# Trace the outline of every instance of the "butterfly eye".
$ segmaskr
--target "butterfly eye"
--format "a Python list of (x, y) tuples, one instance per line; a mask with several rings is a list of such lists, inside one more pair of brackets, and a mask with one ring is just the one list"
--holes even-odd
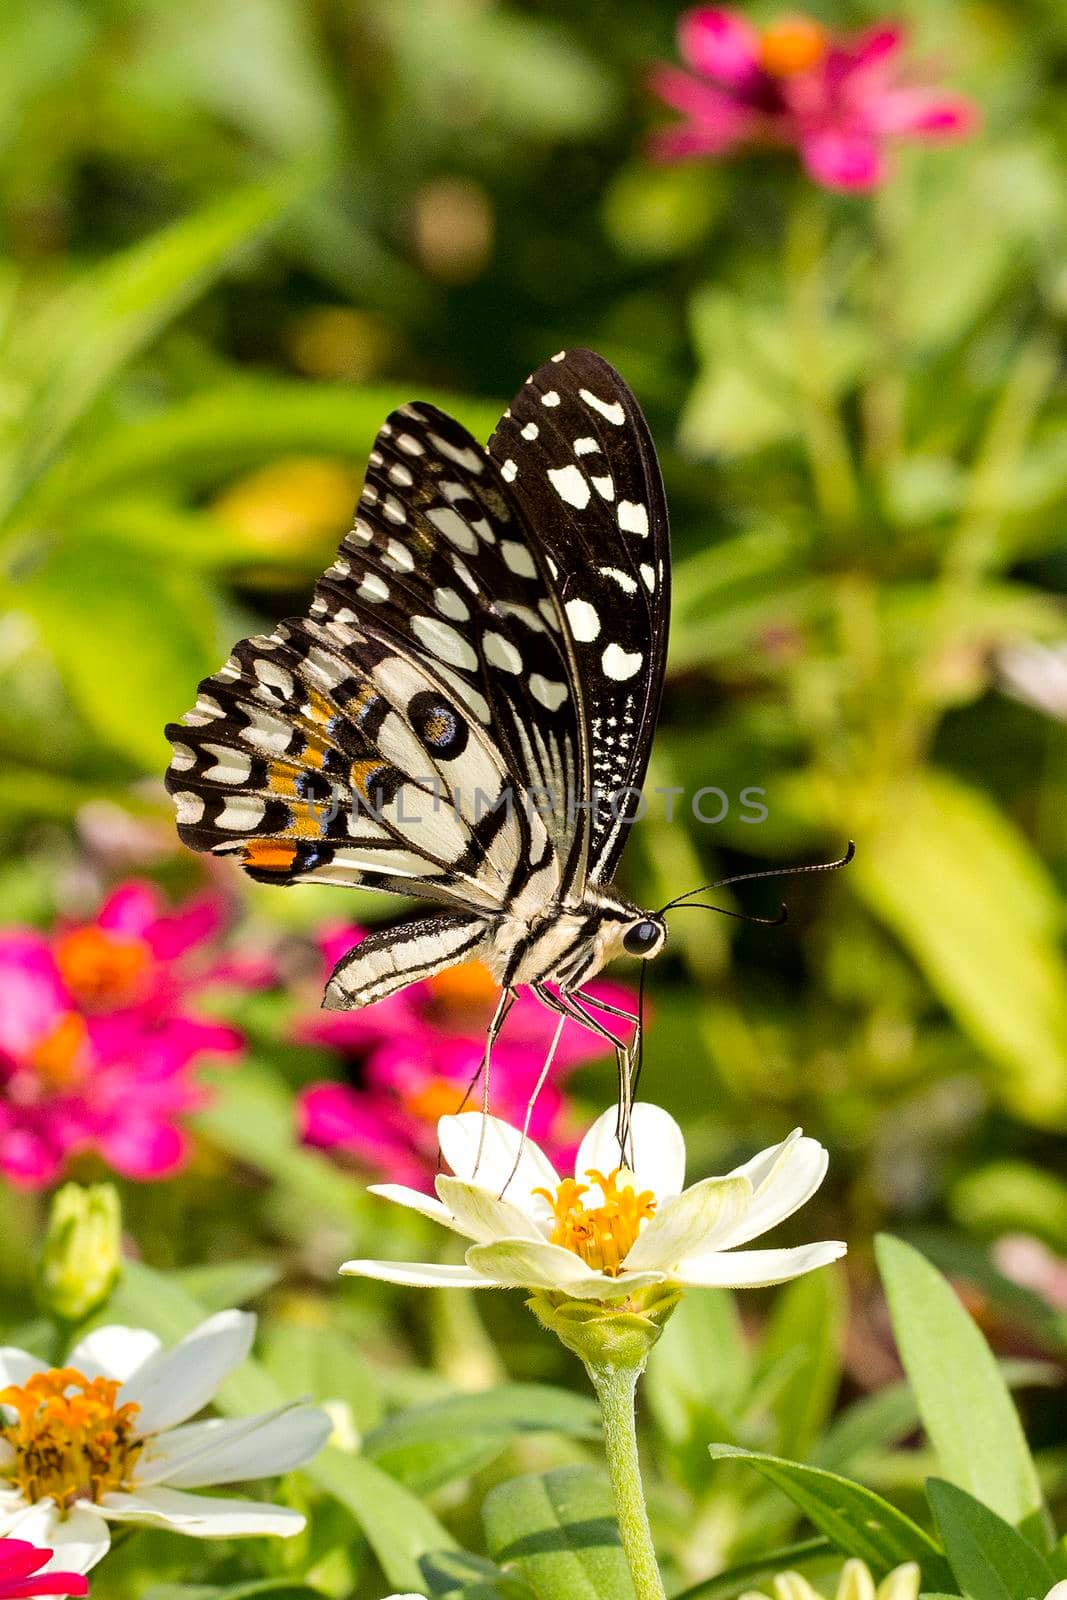
[(646, 919), (631, 925), (624, 934), (623, 945), (626, 952), (633, 956), (644, 957), (651, 955), (662, 941), (663, 931), (660, 925), (653, 921)]

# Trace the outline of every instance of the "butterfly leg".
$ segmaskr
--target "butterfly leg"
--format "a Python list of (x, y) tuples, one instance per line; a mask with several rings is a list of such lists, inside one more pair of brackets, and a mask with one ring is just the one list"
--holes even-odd
[[(531, 988), (539, 1000), (549, 1009), (562, 1014), (610, 1044), (615, 1050), (619, 1085), (619, 1114), (616, 1132), (623, 1161), (627, 1161), (627, 1146), (630, 1142), (630, 1090), (632, 1066), (632, 1047), (628, 1045), (588, 1011), (577, 993), (561, 991), (556, 995), (543, 984), (532, 984)], [(630, 1164), (633, 1158), (631, 1146), (629, 1157)]]
[(491, 1056), (493, 1045), (500, 1032), (507, 1015), (517, 998), (517, 991), (510, 987), (504, 987), (487, 1030), (484, 1050), (481, 1063), (470, 1084), (463, 1101), (465, 1105), (480, 1075), (483, 1080), (482, 1107), (482, 1123), (474, 1170), (476, 1176), (483, 1155), (486, 1132), (486, 1119), (489, 1115), (490, 1095)]
[(519, 1147), (512, 1170), (500, 1192), (499, 1199), (503, 1197), (514, 1178), (523, 1154), (528, 1136), (531, 1118), (538, 1098), (551, 1070), (565, 1023), (568, 1016), (561, 1011), (554, 1035), (542, 1067), (526, 1105)]

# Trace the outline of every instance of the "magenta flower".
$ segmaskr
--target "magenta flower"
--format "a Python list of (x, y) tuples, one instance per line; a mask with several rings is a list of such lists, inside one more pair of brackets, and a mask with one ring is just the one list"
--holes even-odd
[(0, 1600), (21, 1600), (25, 1597), (50, 1596), (85, 1596), (88, 1592), (88, 1584), (85, 1577), (77, 1573), (41, 1570), (54, 1554), (51, 1549), (41, 1548), (20, 1539), (0, 1538)]
[(725, 8), (699, 6), (681, 16), (678, 49), (690, 72), (663, 63), (652, 70), (650, 88), (684, 119), (655, 133), (650, 149), (662, 161), (725, 156), (744, 146), (757, 145), (796, 149), (809, 176), (825, 188), (868, 192), (886, 180), (889, 145), (902, 137), (928, 142), (964, 137), (977, 126), (978, 110), (970, 100), (923, 83), (900, 58), (906, 37), (902, 25), (889, 21), (852, 36), (832, 35), (811, 18), (790, 15), (761, 30), (739, 13)]
[(270, 979), (265, 962), (220, 959), (213, 946), (223, 924), (223, 907), (215, 896), (201, 896), (170, 913), (153, 886), (135, 882), (120, 887), (105, 902), (94, 922), (61, 927), (49, 937), (25, 927), (0, 932), (0, 1171), (12, 1184), (33, 1189), (55, 1181), (75, 1156), (95, 1150), (114, 1171), (134, 1179), (155, 1179), (174, 1173), (186, 1159), (189, 1145), (178, 1120), (205, 1099), (193, 1071), (205, 1056), (232, 1057), (243, 1044), (235, 1030), (196, 1016), (190, 1007), (204, 987), (222, 982), (250, 986)]
[[(482, 1060), (486, 1026), (499, 992), (485, 967), (474, 961), (446, 971), (358, 1012), (317, 1012), (298, 1021), (296, 1038), (337, 1050), (354, 1063), (359, 1087), (332, 1081), (316, 1082), (301, 1093), (298, 1108), (300, 1130), (305, 1142), (341, 1152), (393, 1182), (431, 1189), (438, 1156), (437, 1121), (457, 1110)], [(520, 1126), (555, 1030), (556, 1019), (530, 995), (522, 991), (494, 1048), (491, 1086), (494, 1112)], [(531, 1137), (566, 1165), (576, 1142), (562, 1085), (575, 1067), (603, 1056), (604, 1046), (586, 1031), (570, 1023), (564, 1029), (550, 1079), (539, 1093), (530, 1122)], [(362, 938), (362, 929), (334, 929), (321, 940), (329, 969)], [(635, 993), (624, 986), (598, 979), (588, 989), (613, 1005), (633, 1010)]]

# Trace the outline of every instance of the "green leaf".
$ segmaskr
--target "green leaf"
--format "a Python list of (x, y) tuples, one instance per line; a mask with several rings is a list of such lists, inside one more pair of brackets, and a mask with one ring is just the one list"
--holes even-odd
[(738, 1459), (746, 1462), (785, 1493), (808, 1518), (842, 1553), (865, 1561), (880, 1578), (897, 1565), (910, 1561), (918, 1562), (925, 1580), (951, 1588), (952, 1574), (937, 1545), (916, 1523), (872, 1491), (836, 1474), (766, 1454), (715, 1444), (709, 1448), (713, 1459)]
[(486, 1498), (483, 1511), (488, 1546), (495, 1561), (517, 1569), (540, 1600), (633, 1600), (634, 1591), (620, 1541), (610, 1489), (604, 1475), (589, 1467), (566, 1467), (540, 1475), (523, 1476), (496, 1486)]
[(752, 1591), (754, 1584), (769, 1581), (781, 1572), (798, 1570), (815, 1561), (823, 1561), (833, 1548), (829, 1540), (821, 1535), (774, 1549), (759, 1557), (736, 1565), (675, 1595), (672, 1600), (738, 1600), (739, 1596)]
[(275, 180), (237, 190), (107, 261), (52, 300), (25, 333), (26, 352), (36, 360), (34, 394), (19, 422), (20, 451), (16, 453), (9, 482), (0, 494), (0, 510), (8, 510), (50, 460), (75, 425), (125, 363), (181, 311), (197, 298), (240, 252), (308, 188), (308, 173), (291, 170)]
[(279, 1282), (283, 1275), (281, 1269), (268, 1261), (240, 1260), (231, 1262), (207, 1264), (180, 1269), (173, 1274), (180, 1287), (209, 1312), (243, 1306), (249, 1301), (256, 1299)]
[(239, 1074), (221, 1073), (213, 1081), (211, 1102), (196, 1118), (198, 1129), (223, 1150), (272, 1177), (287, 1201), (282, 1215), (296, 1205), (292, 1218), (294, 1228), (307, 1227), (308, 1217), (327, 1215), (351, 1227), (365, 1201), (365, 1188), (318, 1152), (296, 1146), (293, 1139), (293, 1113), (291, 1093), (269, 1069), (255, 1062), (246, 1062)]
[(832, 1270), (804, 1275), (779, 1292), (760, 1349), (760, 1367), (768, 1371), (780, 1362), (789, 1362), (789, 1369), (770, 1406), (777, 1426), (775, 1442), (779, 1455), (805, 1457), (813, 1439), (819, 1434), (832, 1408), (840, 1380), (842, 1335), (846, 1313), (843, 1275)]
[(278, 1600), (322, 1600), (322, 1592), (287, 1578), (258, 1580), (222, 1587), (175, 1584), (167, 1584), (155, 1587), (146, 1592), (143, 1600), (249, 1600), (262, 1595), (272, 1595)]
[(195, 700), (197, 682), (219, 663), (213, 614), (197, 574), (153, 561), (108, 540), (84, 539), (56, 544), (8, 590), (11, 603), (31, 616), (64, 679), (69, 695), (98, 735), (145, 770), (162, 772), (169, 752), (162, 728)]
[(269, 1323), (263, 1334), (263, 1362), (281, 1391), (291, 1399), (308, 1394), (315, 1402), (336, 1402), (348, 1408), (355, 1429), (361, 1436), (380, 1422), (382, 1407), (375, 1380), (355, 1343), (335, 1328), (321, 1323), (276, 1321)]
[(1025, 1119), (1060, 1126), (1067, 1111), (1067, 973), (1058, 946), (1063, 904), (1044, 866), (1023, 837), (989, 799), (943, 773), (928, 771), (887, 794), (881, 806), (885, 826), (864, 840), (849, 881), (879, 917), (894, 929), (922, 968), (935, 991), (999, 1069), (999, 1088), (1009, 1107)]
[(1009, 1523), (955, 1484), (936, 1478), (928, 1480), (927, 1492), (949, 1560), (962, 1590), (974, 1600), (1043, 1600), (1056, 1578), (1050, 1566)]
[[(679, 1458), (687, 1480), (694, 1488), (707, 1473), (706, 1443), (709, 1433), (726, 1442), (734, 1442), (733, 1423), (751, 1377), (751, 1360), (735, 1298), (727, 1289), (711, 1289), (683, 1298), (650, 1357), (644, 1385), (644, 1395), (661, 1433)], [(709, 1361), (708, 1351), (716, 1352)]]
[[(436, 1553), (456, 1548), (456, 1542), (427, 1507), (409, 1491), (368, 1460), (327, 1447), (300, 1471), (339, 1502), (352, 1516), (372, 1548), (390, 1583), (400, 1590), (422, 1589), (424, 1563)], [(177, 1340), (203, 1320), (204, 1310), (174, 1279), (136, 1262), (127, 1262), (123, 1279), (107, 1307), (106, 1320), (146, 1327), (168, 1342)], [(218, 1410), (227, 1415), (240, 1415), (284, 1404), (287, 1397), (260, 1363), (250, 1359), (225, 1382), (215, 1401)]]
[(425, 1493), (480, 1468), (483, 1462), (493, 1459), (515, 1436), (548, 1432), (590, 1441), (600, 1438), (599, 1410), (593, 1400), (543, 1384), (504, 1384), (482, 1393), (457, 1396), (390, 1417), (364, 1439), (364, 1453), (408, 1486)]
[(900, 1240), (884, 1234), (876, 1242), (876, 1252), (901, 1360), (913, 1387), (925, 1430), (938, 1457), (942, 1473), (1015, 1526), (1025, 1525), (1029, 1533), (1043, 1539), (1044, 1503), (1036, 1471), (1012, 1400), (987, 1343), (946, 1280), (920, 1253)]
[(180, 482), (193, 489), (208, 486), (245, 468), (291, 453), (321, 452), (364, 461), (388, 412), (417, 395), (439, 405), (481, 438), (489, 438), (503, 406), (425, 387), (421, 382), (359, 388), (264, 377), (228, 383), (170, 407), (154, 416), (94, 435), (51, 475), (34, 507), (37, 516), (54, 515), (69, 500), (112, 495), (146, 481)]

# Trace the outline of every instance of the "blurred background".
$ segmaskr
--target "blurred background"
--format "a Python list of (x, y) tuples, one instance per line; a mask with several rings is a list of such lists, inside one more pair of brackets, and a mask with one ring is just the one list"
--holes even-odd
[[(832, 1151), (816, 1232), (849, 1239), (853, 1310), (839, 1351), (849, 1385), (873, 1389), (895, 1370), (868, 1262), (873, 1229), (891, 1225), (953, 1273), (1001, 1349), (1062, 1359), (1067, 1321), (1067, 974), (1062, 954), (1067, 853), (1067, 540), (1067, 113), (1067, 13), (1052, 0), (928, 0), (903, 6), (906, 64), (977, 107), (966, 138), (899, 141), (884, 181), (850, 191), (818, 181), (785, 149), (656, 160), (648, 140), (674, 118), (649, 85), (654, 63), (679, 62), (674, 7), (654, 0), (7, 0), (0, 16), (0, 585), (0, 917), (9, 934), (0, 968), (0, 1140), (8, 1139), (0, 1268), (13, 1295), (23, 1292), (48, 1190), (61, 1176), (118, 1174), (136, 1247), (154, 1265), (184, 1270), (249, 1249), (288, 1260), (278, 1315), (320, 1322), (335, 1260), (408, 1225), (369, 1211), (358, 1178), (427, 1159), (426, 1133), (479, 1036), (486, 996), (476, 977), (411, 1001), (405, 1062), (382, 1065), (378, 1033), (323, 1033), (316, 1011), (325, 948), (401, 908), (340, 890), (258, 888), (181, 850), (161, 780), (168, 753), (162, 732), (239, 637), (300, 609), (348, 523), (373, 435), (392, 405), (432, 398), (484, 439), (530, 368), (564, 345), (591, 345), (620, 369), (642, 402), (661, 453), (676, 543), (671, 661), (650, 783), (720, 788), (729, 806), (714, 825), (654, 807), (626, 850), (621, 884), (649, 906), (716, 876), (835, 856), (857, 840), (847, 872), (788, 884), (789, 924), (769, 930), (703, 914), (674, 919), (669, 950), (649, 974), (650, 1022), (642, 1091), (680, 1117), (695, 1173), (723, 1169), (801, 1123)], [(59, 1023), (119, 1004), (129, 973), (114, 952), (190, 897), (213, 913), (171, 956), (216, 939), (230, 952), (181, 982), (221, 1033), (161, 1117), (176, 1138), (157, 1158), (114, 1134), (114, 1104), (66, 1144), (49, 1123), (49, 1105), (92, 1088)], [(451, 1309), (424, 1323), (402, 1297), (347, 1285), (346, 1327), (384, 1341), (403, 1328), (412, 1372), (462, 1369)], [(612, 1094), (612, 1065), (578, 1054), (550, 1111), (559, 1144)], [(29, 949), (51, 951), (65, 986), (49, 1029), (18, 1033)], [(492, 1310), (519, 1373), (551, 1360), (518, 1310)], [(849, 34), (886, 16), (879, 7), (827, 0), (813, 8), (826, 28)], [(133, 880), (157, 886), (137, 927), (100, 913)], [(1032, 1419), (1064, 1473), (1062, 1414), (1039, 1396)], [(723, 905), (773, 915), (777, 884), (723, 892)], [(755, 824), (740, 791), (757, 786), (768, 814)], [(763, 3), (741, 8), (760, 27), (779, 15)]]

